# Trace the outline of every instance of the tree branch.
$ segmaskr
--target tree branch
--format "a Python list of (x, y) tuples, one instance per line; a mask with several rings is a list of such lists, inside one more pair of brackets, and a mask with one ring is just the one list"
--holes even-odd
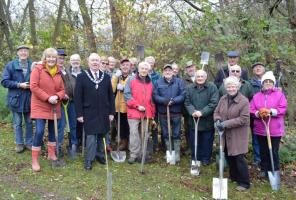
[(198, 7), (194, 4), (188, 0), (182, 0), (185, 2), (190, 5), (190, 6), (196, 10), (201, 12), (205, 12), (203, 9)]

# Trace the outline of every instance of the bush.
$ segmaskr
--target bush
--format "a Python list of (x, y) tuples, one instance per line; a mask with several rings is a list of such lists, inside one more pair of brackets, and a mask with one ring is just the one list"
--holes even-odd
[(7, 90), (6, 88), (0, 87), (0, 120), (3, 121), (11, 121), (12, 117), (12, 115), (9, 109), (6, 104)]
[(281, 146), (279, 150), (280, 160), (282, 164), (290, 163), (294, 162), (295, 164), (296, 160), (296, 136), (295, 132), (290, 131), (289, 130), (287, 135), (283, 137)]

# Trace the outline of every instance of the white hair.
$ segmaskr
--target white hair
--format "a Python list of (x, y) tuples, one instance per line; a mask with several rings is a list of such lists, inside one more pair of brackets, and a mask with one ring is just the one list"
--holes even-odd
[(241, 67), (240, 66), (236, 64), (237, 65), (233, 65), (229, 67), (230, 72), (232, 69), (239, 69), (241, 72)]
[(149, 70), (151, 68), (150, 64), (148, 62), (144, 61), (145, 62), (140, 62), (138, 66), (138, 68), (142, 67), (143, 66), (147, 66)]
[(79, 54), (74, 54), (70, 56), (70, 61), (76, 59), (82, 60), (81, 59)]
[(202, 70), (197, 70), (195, 74), (195, 76), (200, 75), (201, 75), (207, 78), (207, 74), (206, 71)]
[(241, 86), (241, 84), (238, 78), (234, 76), (229, 76), (228, 78), (224, 79), (224, 85), (225, 89), (228, 85), (233, 85), (237, 86), (238, 90)]
[(154, 63), (155, 63), (155, 58), (152, 56), (147, 57), (145, 58), (145, 62), (149, 62), (150, 61)]

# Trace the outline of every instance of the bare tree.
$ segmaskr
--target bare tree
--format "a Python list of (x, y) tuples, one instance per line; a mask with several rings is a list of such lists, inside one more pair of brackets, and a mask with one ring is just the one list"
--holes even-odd
[(92, 51), (90, 52), (95, 52), (97, 51), (96, 46), (96, 37), (95, 37), (92, 25), (92, 22), (89, 14), (88, 11), (85, 0), (78, 0), (78, 2), (82, 17), (84, 22), (83, 27), (84, 25), (84, 30), (86, 34), (87, 39), (89, 48)]
[(4, 1), (0, 1), (0, 24), (2, 35), (5, 35), (5, 37), (10, 51), (12, 55), (14, 51), (14, 47), (10, 32), (8, 23), (7, 16), (5, 14), (5, 6)]
[(295, 1), (293, 0), (286, 0), (286, 2), (288, 13), (288, 17), (290, 26), (292, 30), (292, 38), (294, 45), (295, 49), (296, 47), (296, 14)]
[(60, 33), (61, 21), (62, 21), (61, 18), (62, 20), (63, 9), (65, 4), (65, 0), (60, 0), (60, 2), (58, 10), (58, 14), (55, 26), (54, 32), (52, 36), (52, 45), (55, 46), (56, 46), (57, 39)]
[(36, 20), (34, 4), (34, 0), (29, 0), (28, 5), (29, 3), (29, 12), (30, 28), (31, 38), (31, 42), (33, 46), (32, 54), (34, 55), (35, 53), (35, 49), (38, 43), (37, 41), (36, 24)]

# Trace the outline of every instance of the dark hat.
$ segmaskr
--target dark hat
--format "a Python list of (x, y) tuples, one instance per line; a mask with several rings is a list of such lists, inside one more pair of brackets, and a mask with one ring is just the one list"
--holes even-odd
[(227, 55), (229, 57), (238, 57), (239, 55), (237, 51), (229, 51)]
[(24, 49), (28, 49), (29, 51), (30, 47), (26, 45), (21, 45), (19, 46), (18, 46), (16, 50), (19, 51), (17, 50)]
[(260, 62), (257, 62), (252, 65), (252, 69), (258, 65), (262, 65), (264, 67), (266, 66), (264, 64)]
[(125, 62), (129, 62), (131, 61), (127, 58), (124, 58), (120, 60), (120, 64), (124, 63)]
[(192, 66), (195, 65), (191, 59), (190, 61), (186, 62), (186, 66), (185, 67), (187, 68)]
[(172, 65), (170, 64), (165, 64), (163, 68), (164, 71), (166, 68), (168, 68), (172, 69)]
[(57, 49), (58, 55), (61, 56), (67, 56), (67, 54), (66, 54), (64, 49)]

